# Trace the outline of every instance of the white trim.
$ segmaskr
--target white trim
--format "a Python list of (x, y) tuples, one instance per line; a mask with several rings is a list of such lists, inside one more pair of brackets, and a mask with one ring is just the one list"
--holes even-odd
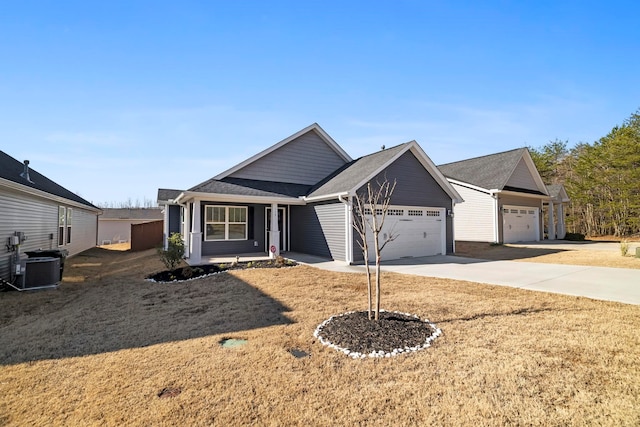
[(499, 198), (497, 193), (492, 193), (491, 196), (494, 202), (493, 217), (493, 243), (500, 243), (500, 229), (499, 225), (500, 217), (500, 213)]
[(19, 184), (12, 181), (0, 178), (0, 186), (5, 186), (11, 190), (18, 191), (59, 203), (87, 210), (100, 214), (103, 213), (101, 209), (94, 207), (59, 196), (37, 189)]
[[(245, 241), (249, 240), (248, 235), (249, 215), (248, 206), (243, 206), (204, 204), (204, 242), (211, 242), (234, 241)], [(245, 219), (244, 223), (245, 227), (245, 237), (238, 239), (229, 239), (229, 226), (233, 224), (242, 224), (242, 222), (231, 222), (229, 218), (229, 210), (232, 208), (245, 210)], [(207, 224), (224, 224), (224, 239), (207, 239)], [(207, 221), (207, 212), (211, 208), (224, 208), (225, 212), (225, 218), (224, 222)]]
[(313, 202), (329, 200), (338, 198), (339, 199), (345, 196), (349, 196), (349, 192), (348, 191), (344, 191), (344, 192), (328, 194), (329, 195), (324, 195), (309, 197), (305, 197), (301, 198), (306, 202)]
[[(289, 236), (288, 227), (289, 224), (287, 212), (287, 207), (278, 206), (278, 211), (282, 213), (282, 223), (283, 229), (287, 230), (286, 236), (283, 236), (282, 240), (284, 245), (286, 245), (286, 248), (280, 248), (281, 251), (288, 251), (289, 249), (288, 240)], [(264, 226), (265, 234), (265, 252), (269, 253), (269, 242), (270, 238), (269, 233), (270, 230), (267, 226), (271, 219), (270, 217), (272, 206), (265, 206), (265, 222)], [(281, 233), (285, 230), (277, 230)]]
[(546, 200), (550, 200), (550, 196), (546, 195), (533, 194), (521, 192), (512, 191), (508, 190), (499, 190), (492, 193), (496, 194), (510, 196), (514, 196), (527, 198), (538, 199), (545, 201)]
[[(549, 196), (547, 188), (542, 179), (528, 150), (529, 149), (524, 150), (525, 155), (521, 156), (523, 157), (531, 175), (536, 183), (538, 190), (548, 196)], [(509, 177), (510, 179), (517, 166), (517, 162), (514, 168)]]
[(305, 201), (301, 198), (278, 197), (262, 196), (230, 195), (230, 194), (211, 193), (184, 191), (174, 200), (174, 203), (184, 203), (185, 200), (189, 200), (193, 198), (198, 198), (204, 201), (239, 203), (256, 204), (269, 204), (276, 203), (280, 204), (305, 205)]
[(469, 183), (464, 181), (461, 181), (449, 178), (446, 178), (451, 184), (455, 184), (467, 188), (481, 192), (489, 194), (496, 193), (494, 192), (498, 192), (501, 190), (495, 189), (486, 189)]
[(315, 131), (324, 141), (332, 149), (346, 162), (351, 162), (353, 159), (327, 134), (316, 122), (305, 128), (284, 139), (272, 146), (251, 157), (214, 177), (213, 179), (218, 180), (222, 179), (234, 173), (250, 164), (271, 153), (290, 142), (311, 131)]

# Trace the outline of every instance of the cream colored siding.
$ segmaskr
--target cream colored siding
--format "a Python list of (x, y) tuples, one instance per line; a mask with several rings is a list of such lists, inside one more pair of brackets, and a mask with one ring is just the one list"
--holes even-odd
[(509, 179), (506, 185), (512, 187), (523, 189), (534, 190), (539, 190), (539, 189), (534, 180), (528, 167), (527, 167), (524, 159), (521, 159), (515, 169), (513, 173)]
[(309, 132), (305, 134), (230, 175), (229, 177), (311, 185), (315, 184), (343, 165), (345, 161), (314, 132)]
[(454, 218), (455, 240), (470, 241), (491, 242), (495, 241), (494, 231), (495, 217), (495, 202), (492, 196), (486, 193), (457, 184), (452, 185), (458, 192), (465, 202), (455, 205), (454, 212)]
[[(58, 249), (58, 207), (66, 205), (2, 188), (0, 192), (0, 244), (0, 278), (9, 279), (10, 252), (6, 251), (5, 246), (7, 239), (16, 232), (23, 232), (27, 238), (20, 247), (20, 252), (39, 249)], [(59, 247), (69, 250), (70, 256), (95, 246), (97, 233), (97, 217), (95, 213), (80, 208), (72, 205), (73, 212), (72, 223), (72, 239), (71, 244)]]
[(71, 256), (96, 246), (97, 232), (97, 217), (96, 213), (76, 207), (73, 207), (72, 239), (70, 244), (62, 246), (69, 251), (69, 255)]

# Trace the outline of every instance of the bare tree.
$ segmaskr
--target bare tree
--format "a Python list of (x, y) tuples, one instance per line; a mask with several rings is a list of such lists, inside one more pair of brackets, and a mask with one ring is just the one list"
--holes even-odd
[(359, 235), (360, 239), (358, 243), (363, 252), (366, 267), (368, 291), (368, 317), (372, 319), (372, 297), (371, 274), (369, 266), (369, 253), (370, 249), (367, 240), (367, 235), (370, 231), (373, 235), (373, 241), (376, 264), (375, 309), (375, 321), (379, 320), (381, 279), (380, 272), (381, 252), (387, 244), (397, 238), (392, 227), (387, 233), (383, 234), (382, 241), (380, 237), (391, 201), (391, 196), (396, 186), (396, 180), (392, 185), (386, 177), (382, 183), (377, 181), (375, 186), (369, 181), (365, 192), (356, 195), (353, 216), (353, 226)]

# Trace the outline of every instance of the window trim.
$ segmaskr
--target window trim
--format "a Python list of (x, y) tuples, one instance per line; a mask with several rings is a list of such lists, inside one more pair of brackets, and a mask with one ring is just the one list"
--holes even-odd
[[(228, 241), (244, 241), (248, 240), (248, 229), (249, 217), (248, 206), (238, 206), (216, 205), (205, 205), (204, 226), (204, 240), (207, 241), (217, 242)], [(213, 238), (209, 235), (207, 226), (211, 224), (224, 224), (224, 238), (218, 239)], [(207, 210), (215, 208), (224, 208), (225, 214), (224, 221), (208, 221)], [(244, 224), (244, 237), (239, 239), (229, 239), (229, 225), (236, 225), (238, 224)], [(245, 221), (241, 222), (231, 221), (229, 219), (229, 210), (235, 208), (244, 210)]]

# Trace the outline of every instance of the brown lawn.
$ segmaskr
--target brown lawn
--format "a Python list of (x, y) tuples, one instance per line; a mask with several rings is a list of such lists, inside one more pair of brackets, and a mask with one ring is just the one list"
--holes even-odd
[(551, 248), (533, 248), (515, 247), (508, 244), (502, 245), (492, 245), (488, 243), (474, 242), (456, 242), (456, 255), (460, 256), (490, 260), (508, 260), (528, 262), (576, 265), (640, 269), (640, 259), (630, 254), (623, 257), (619, 251), (609, 251), (581, 249), (577, 250), (562, 250)]
[[(66, 261), (65, 282), (55, 292), (0, 293), (0, 425), (443, 425), (638, 426), (640, 421), (640, 306), (629, 305), (450, 280), (384, 274), (382, 306), (428, 317), (444, 331), (431, 348), (413, 354), (382, 360), (353, 360), (318, 343), (312, 336), (315, 327), (329, 316), (366, 306), (364, 275), (325, 272), (309, 267), (237, 271), (179, 284), (159, 284), (143, 281), (143, 275), (162, 269), (153, 251), (134, 253), (94, 249)], [(228, 337), (248, 339), (244, 347), (222, 348), (218, 341)], [(291, 348), (309, 352), (311, 357), (297, 359), (290, 354)], [(175, 397), (157, 397), (164, 388), (180, 389)]]

